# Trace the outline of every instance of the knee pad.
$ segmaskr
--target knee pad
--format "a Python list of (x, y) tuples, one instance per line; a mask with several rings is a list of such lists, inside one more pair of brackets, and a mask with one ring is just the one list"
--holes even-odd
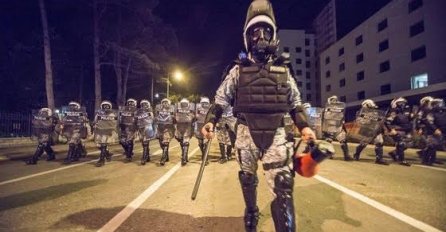
[(274, 181), (275, 184), (274, 191), (277, 195), (278, 192), (286, 192), (291, 193), (293, 190), (294, 183), (294, 179), (291, 173), (290, 172), (282, 171), (278, 173), (277, 174)]
[(258, 182), (258, 179), (256, 175), (247, 172), (241, 171), (239, 171), (239, 179), (242, 186), (257, 186)]

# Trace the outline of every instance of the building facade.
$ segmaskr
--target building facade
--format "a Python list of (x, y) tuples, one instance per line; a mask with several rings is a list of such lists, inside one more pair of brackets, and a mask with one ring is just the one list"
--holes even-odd
[(289, 53), (292, 69), (292, 73), (296, 80), (297, 85), (301, 93), (302, 100), (309, 103), (314, 104), (316, 96), (316, 76), (315, 57), (314, 34), (309, 34), (302, 30), (287, 30), (279, 30), (278, 34), (280, 41), (279, 55), (283, 52)]
[(446, 18), (444, 14), (446, 7), (446, 0), (393, 0), (341, 39), (319, 54), (321, 92), (322, 104), (329, 96), (336, 95), (343, 101), (347, 103), (347, 107), (358, 107), (363, 100), (370, 98), (378, 103), (387, 104), (395, 97), (405, 96), (414, 104), (421, 96), (430, 95), (444, 98), (446, 94), (446, 66), (444, 62), (446, 58)]

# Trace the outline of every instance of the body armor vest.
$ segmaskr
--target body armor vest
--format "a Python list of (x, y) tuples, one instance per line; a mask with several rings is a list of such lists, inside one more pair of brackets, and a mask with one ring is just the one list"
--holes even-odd
[(254, 64), (240, 65), (238, 85), (236, 88), (236, 95), (234, 105), (234, 112), (237, 118), (245, 120), (250, 130), (251, 135), (256, 146), (263, 151), (267, 149), (271, 146), (277, 128), (281, 126), (283, 117), (290, 109), (288, 102), (291, 89), (289, 84), (287, 68), (285, 65), (274, 66), (272, 61), (266, 64)]
[(173, 106), (169, 105), (168, 107), (164, 107), (164, 106), (160, 104), (156, 106), (156, 120), (158, 124), (173, 124), (173, 110), (174, 112)]
[(401, 130), (406, 132), (410, 132), (412, 128), (411, 118), (410, 113), (411, 115), (411, 112), (408, 107), (400, 111), (397, 111), (396, 117), (395, 118), (393, 124), (397, 126), (396, 130)]

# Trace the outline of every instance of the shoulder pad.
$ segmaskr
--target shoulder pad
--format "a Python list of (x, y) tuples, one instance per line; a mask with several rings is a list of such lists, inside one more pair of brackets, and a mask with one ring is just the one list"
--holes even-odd
[(283, 53), (278, 57), (274, 59), (273, 64), (276, 65), (286, 65), (290, 64), (290, 55), (291, 54), (283, 52), (285, 53)]

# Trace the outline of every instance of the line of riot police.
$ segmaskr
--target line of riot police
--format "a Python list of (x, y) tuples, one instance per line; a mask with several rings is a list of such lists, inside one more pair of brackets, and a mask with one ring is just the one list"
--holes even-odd
[[(356, 114), (356, 118), (351, 127), (347, 130), (345, 126), (345, 103), (339, 101), (336, 95), (328, 98), (324, 108), (312, 107), (307, 105), (306, 109), (309, 123), (316, 132), (318, 139), (324, 139), (330, 142), (334, 140), (340, 142), (343, 155), (345, 161), (359, 160), (361, 153), (366, 146), (372, 142), (375, 146), (375, 164), (389, 165), (383, 158), (384, 135), (388, 135), (393, 141), (395, 145), (395, 149), (389, 152), (389, 156), (396, 162), (405, 166), (410, 166), (405, 157), (405, 150), (409, 147), (413, 146), (414, 137), (419, 137), (422, 145), (421, 149), (418, 153), (422, 164), (431, 165), (436, 162), (439, 163), (436, 159), (436, 151), (445, 147), (446, 143), (445, 135), (446, 131), (446, 112), (443, 99), (428, 96), (421, 99), (419, 108), (416, 106), (410, 107), (406, 99), (402, 97), (393, 99), (387, 111), (380, 110), (373, 100), (369, 99), (364, 100), (361, 104), (361, 108)], [(347, 141), (354, 141), (359, 143), (352, 157), (349, 153)]]
[[(139, 109), (136, 100), (131, 98), (126, 101), (125, 105), (114, 110), (111, 101), (103, 101), (100, 105), (100, 109), (96, 110), (92, 124), (94, 141), (100, 151), (99, 159), (95, 165), (99, 167), (104, 165), (106, 161), (111, 161), (112, 154), (108, 149), (108, 145), (114, 141), (113, 137), (117, 137), (123, 149), (126, 163), (132, 161), (134, 142), (138, 136), (143, 149), (141, 162), (142, 166), (151, 160), (150, 155), (149, 142), (158, 138), (162, 153), (160, 166), (169, 161), (169, 144), (173, 137), (180, 143), (182, 151), (181, 158), (181, 164), (186, 165), (188, 161), (188, 154), (190, 139), (195, 134), (203, 158), (207, 143), (200, 130), (204, 124), (204, 120), (210, 107), (210, 100), (206, 97), (202, 97), (199, 103), (194, 104), (184, 98), (180, 102), (173, 104), (166, 98), (153, 108), (148, 100), (141, 100)], [(83, 143), (89, 135), (89, 122), (85, 108), (76, 102), (70, 102), (61, 113), (60, 118), (48, 108), (43, 108), (33, 113), (33, 136), (38, 142), (37, 148), (34, 155), (27, 160), (27, 164), (36, 164), (42, 154), (46, 151), (48, 160), (55, 160), (55, 153), (51, 147), (54, 143), (53, 135), (56, 133), (66, 138), (69, 146), (64, 163), (68, 164), (86, 156), (87, 152)], [(233, 126), (231, 119), (221, 124), (226, 128), (222, 131), (227, 134), (228, 124)], [(224, 155), (231, 154), (231, 143), (228, 143), (228, 152)], [(221, 161), (226, 158), (222, 155)]]

